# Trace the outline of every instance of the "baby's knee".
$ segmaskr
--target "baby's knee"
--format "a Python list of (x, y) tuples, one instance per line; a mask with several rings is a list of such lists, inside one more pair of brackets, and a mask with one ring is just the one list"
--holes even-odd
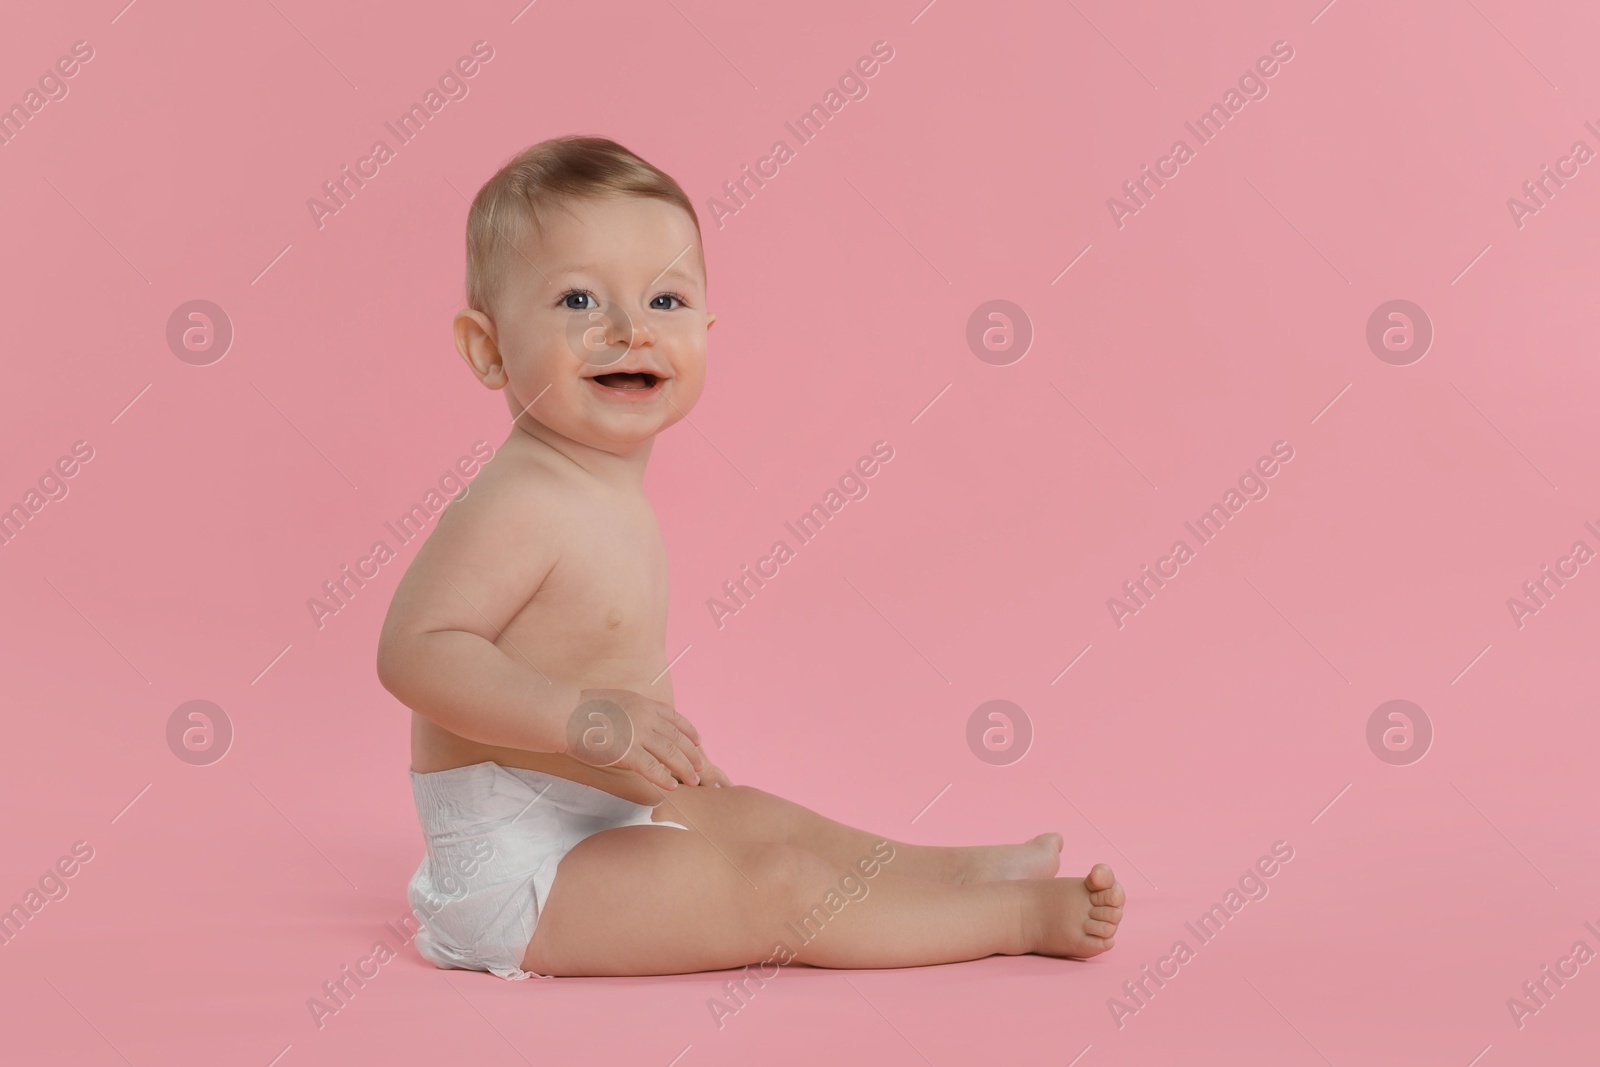
[(709, 792), (726, 803), (739, 806), (740, 808), (751, 809), (767, 806), (776, 799), (773, 795), (753, 786), (743, 785), (720, 786)]
[(753, 786), (737, 785), (715, 789), (716, 794), (729, 794), (724, 800), (737, 810), (747, 832), (769, 834), (772, 840), (786, 840), (793, 828), (795, 807), (791, 802)]

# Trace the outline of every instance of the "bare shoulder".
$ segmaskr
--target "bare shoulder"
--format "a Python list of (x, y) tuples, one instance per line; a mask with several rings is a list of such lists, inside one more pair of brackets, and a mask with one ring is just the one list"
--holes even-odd
[(384, 627), (384, 635), (455, 628), (481, 634), (492, 640), (529, 601), (559, 560), (574, 487), (547, 458), (520, 446), (515, 435), (483, 469), (466, 494), (449, 505), (411, 563), (396, 590)]
[[(559, 522), (574, 490), (573, 485), (546, 450), (530, 447), (522, 436), (514, 434), (482, 469), (468, 491), (447, 510), (446, 516), (454, 516), (454, 523), (463, 527), (494, 526), (509, 523), (520, 529), (526, 525), (547, 526)], [(442, 517), (438, 529), (444, 529), (445, 521)]]

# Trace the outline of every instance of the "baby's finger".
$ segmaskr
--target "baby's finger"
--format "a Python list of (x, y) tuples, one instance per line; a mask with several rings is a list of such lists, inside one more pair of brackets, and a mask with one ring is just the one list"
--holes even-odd
[(669, 768), (645, 747), (640, 747), (636, 757), (630, 752), (630, 758), (624, 763), (631, 763), (633, 769), (648, 781), (665, 790), (677, 789), (679, 783)]
[(699, 778), (697, 769), (681, 746), (665, 736), (657, 736), (646, 741), (646, 749), (658, 760), (679, 780), (691, 784), (698, 784)]
[(670, 713), (668, 717), (676, 727), (684, 733), (698, 746), (701, 740), (697, 730), (689, 720), (675, 709), (668, 709)]
[(691, 736), (669, 720), (663, 720), (663, 740), (674, 748), (683, 751), (695, 770), (699, 771), (709, 762), (698, 743), (698, 738)]

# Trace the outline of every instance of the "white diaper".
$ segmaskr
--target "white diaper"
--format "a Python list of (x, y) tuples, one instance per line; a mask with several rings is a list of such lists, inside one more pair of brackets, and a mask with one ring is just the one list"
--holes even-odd
[(427, 853), (407, 887), (408, 903), (422, 926), (414, 940), (420, 954), (438, 967), (485, 970), (506, 979), (522, 980), (535, 974), (521, 969), (521, 961), (546, 902), (561, 859), (582, 840), (598, 832), (622, 826), (657, 825), (687, 829), (676, 823), (651, 821), (653, 809), (559, 776), (487, 762), (430, 773), (409, 772)]

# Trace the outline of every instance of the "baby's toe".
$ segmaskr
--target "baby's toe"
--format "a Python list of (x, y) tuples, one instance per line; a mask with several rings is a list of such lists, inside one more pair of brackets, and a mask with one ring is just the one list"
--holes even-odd
[(1088, 911), (1089, 918), (1113, 924), (1120, 923), (1123, 913), (1122, 908), (1105, 906), (1092, 906)]
[(1084, 932), (1093, 937), (1108, 940), (1116, 934), (1117, 928), (1115, 924), (1092, 919), (1087, 919), (1084, 924)]
[(1119, 882), (1113, 882), (1109, 887), (1097, 889), (1091, 884), (1090, 900), (1092, 904), (1120, 908), (1125, 904), (1125, 892)]
[(1104, 863), (1096, 863), (1085, 879), (1085, 887), (1092, 892), (1108, 890), (1115, 884), (1115, 878), (1112, 869)]

